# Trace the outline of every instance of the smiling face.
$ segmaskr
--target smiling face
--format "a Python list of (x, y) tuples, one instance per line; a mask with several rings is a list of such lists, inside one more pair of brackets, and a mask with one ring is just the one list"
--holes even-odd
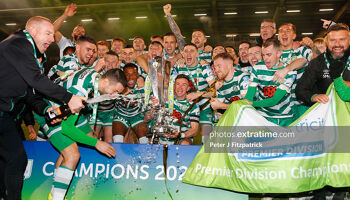
[(275, 26), (273, 22), (269, 22), (265, 21), (261, 23), (260, 29), (260, 33), (261, 37), (263, 40), (264, 41), (270, 38), (276, 33), (276, 29)]
[(261, 47), (257, 46), (249, 48), (248, 53), (248, 57), (250, 65), (253, 66), (262, 60), (262, 51)]
[(177, 99), (182, 100), (186, 97), (186, 95), (190, 88), (189, 85), (189, 81), (185, 78), (178, 78), (177, 80), (176, 78), (175, 85), (174, 89), (176, 91), (174, 92)]
[(292, 48), (293, 42), (296, 37), (296, 34), (293, 29), (292, 25), (283, 25), (279, 28), (279, 32), (278, 39), (280, 41), (282, 49), (284, 50), (288, 50)]
[(126, 76), (127, 82), (127, 86), (130, 88), (134, 88), (136, 84), (138, 76), (138, 71), (136, 67), (128, 67), (124, 69), (124, 72)]
[(90, 66), (92, 66), (96, 60), (98, 55), (97, 54), (97, 49), (96, 47), (92, 56), (87, 65)]
[(196, 45), (198, 49), (202, 49), (204, 48), (204, 44), (205, 44), (207, 40), (204, 34), (200, 31), (194, 31), (192, 34), (192, 38), (191, 43), (195, 44)]
[(336, 59), (341, 58), (344, 54), (344, 53), (349, 47), (349, 31), (345, 30), (339, 30), (337, 31), (332, 31), (327, 34), (326, 38), (327, 48), (330, 53), (331, 53), (332, 57)]
[(248, 62), (248, 54), (249, 44), (247, 43), (243, 43), (239, 45), (239, 57), (241, 61), (241, 62), (246, 63)]
[(124, 43), (123, 42), (118, 40), (114, 40), (113, 42), (112, 40), (111, 49), (111, 50), (118, 54), (119, 55), (120, 55), (122, 50), (124, 46)]
[[(79, 42), (76, 47), (76, 54), (78, 59), (80, 63), (84, 65), (88, 64), (91, 59), (93, 59), (96, 49), (96, 45), (92, 43), (85, 41), (83, 42)], [(97, 57), (97, 54), (96, 55)]]
[(97, 45), (97, 53), (99, 58), (103, 58), (108, 51), (109, 51), (108, 46), (104, 45)]
[(124, 48), (122, 51), (122, 57), (125, 63), (131, 63), (135, 61), (136, 59), (136, 54), (134, 49), (132, 48)]
[(133, 48), (137, 51), (143, 51), (146, 47), (144, 40), (141, 38), (135, 38), (133, 41)]
[(156, 43), (152, 44), (149, 45), (148, 54), (151, 59), (153, 59), (157, 56), (160, 56), (160, 58), (163, 54), (163, 49), (161, 45)]
[(165, 50), (168, 55), (173, 56), (175, 55), (175, 50), (177, 46), (176, 38), (173, 36), (164, 36), (164, 46)]
[(105, 71), (109, 71), (107, 70), (118, 68), (118, 62), (119, 60), (117, 56), (115, 55), (107, 54), (104, 56), (105, 66)]
[(262, 53), (263, 59), (267, 68), (271, 69), (279, 60), (282, 52), (281, 51), (280, 49), (276, 48), (272, 45), (270, 45), (270, 46), (262, 48)]
[(186, 45), (188, 46), (185, 46), (183, 51), (182, 53), (183, 57), (185, 60), (186, 65), (189, 67), (193, 67), (198, 64), (197, 58), (199, 55), (197, 50), (196, 47), (195, 47), (191, 45)]
[(39, 23), (31, 25), (33, 26), (28, 27), (28, 30), (34, 41), (37, 46), (40, 53), (44, 53), (52, 42), (54, 41), (54, 28), (52, 24), (49, 22), (44, 20)]
[(81, 26), (80, 25), (76, 26), (73, 30), (72, 35), (73, 41), (74, 41), (76, 42), (79, 38), (80, 37), (85, 35), (85, 29)]

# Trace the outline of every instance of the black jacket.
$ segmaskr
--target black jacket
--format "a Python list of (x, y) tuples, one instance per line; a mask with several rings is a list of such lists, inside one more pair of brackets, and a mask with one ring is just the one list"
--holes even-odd
[[(259, 46), (262, 47), (262, 46), (264, 42), (261, 36), (259, 36), (259, 37), (255, 39), (255, 43)], [(270, 38), (274, 38), (278, 39), (276, 35), (274, 35)]]
[[(43, 74), (41, 72), (35, 58), (32, 44), (27, 40), (22, 30), (11, 35), (0, 43), (0, 111), (4, 111), (7, 112), (12, 111), (16, 103), (22, 98), (27, 95), (29, 90), (33, 88), (37, 90), (43, 94), (62, 102), (68, 103), (72, 96), (67, 90), (55, 84), (51, 81)], [(37, 56), (38, 58), (43, 56), (36, 47)]]
[(251, 66), (249, 62), (245, 63), (241, 62), (240, 58), (239, 60), (239, 66), (242, 68), (246, 67), (250, 67)]
[[(329, 70), (325, 62), (324, 54), (322, 54), (310, 61), (310, 62), (302, 76), (298, 82), (296, 88), (296, 96), (298, 100), (303, 102), (306, 106), (312, 106), (315, 102), (311, 102), (311, 97), (316, 94), (326, 94), (328, 88), (333, 81), (330, 77)], [(343, 79), (350, 82), (350, 76), (349, 78), (350, 73), (349, 69), (345, 69), (343, 75)]]
[(18, 101), (10, 113), (13, 117), (15, 120), (21, 122), (23, 119), (26, 125), (33, 125), (35, 124), (34, 117), (32, 111), (33, 111), (40, 115), (44, 115), (44, 112), (49, 106), (43, 99), (42, 95), (38, 94), (34, 94), (34, 93), (33, 89), (28, 88), (28, 89), (25, 96)]

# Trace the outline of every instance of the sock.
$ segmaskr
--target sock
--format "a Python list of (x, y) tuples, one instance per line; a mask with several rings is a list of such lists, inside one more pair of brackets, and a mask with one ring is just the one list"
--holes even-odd
[(202, 144), (204, 144), (206, 139), (208, 138), (206, 136), (202, 136)]
[(124, 142), (123, 139), (124, 141), (124, 136), (120, 135), (114, 135), (113, 138), (113, 143), (123, 143)]
[(148, 138), (146, 136), (139, 138), (140, 145), (141, 144), (148, 144), (149, 142)]
[(51, 192), (52, 196), (52, 200), (64, 200), (64, 198), (68, 188), (73, 176), (74, 171), (62, 165), (55, 170), (53, 186)]
[[(55, 180), (56, 179), (57, 169), (59, 168), (55, 168), (54, 170), (53, 179)], [(54, 187), (54, 185), (52, 185), (51, 190), (52, 191)]]
[(36, 141), (47, 141), (47, 140), (42, 138), (38, 136), (37, 135)]

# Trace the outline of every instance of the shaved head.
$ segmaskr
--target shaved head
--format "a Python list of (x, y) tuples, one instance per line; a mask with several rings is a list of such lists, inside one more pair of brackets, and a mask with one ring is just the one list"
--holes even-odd
[(35, 17), (31, 17), (27, 22), (25, 27), (27, 31), (29, 28), (30, 30), (30, 26), (31, 27), (37, 26), (43, 23), (44, 22), (48, 22), (52, 24), (51, 20), (45, 17), (39, 16), (33, 16)]
[(48, 19), (44, 17), (38, 16), (36, 16), (29, 19), (26, 24), (26, 29), (29, 33), (33, 39), (38, 48), (41, 53), (44, 53), (52, 42), (54, 41), (54, 28), (52, 22)]

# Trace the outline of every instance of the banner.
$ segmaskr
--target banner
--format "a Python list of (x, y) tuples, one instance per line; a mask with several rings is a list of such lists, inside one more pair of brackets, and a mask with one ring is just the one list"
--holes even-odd
[(288, 128), (279, 127), (268, 121), (257, 112), (254, 108), (243, 101), (232, 103), (220, 120), (212, 133), (191, 164), (184, 177), (183, 182), (196, 185), (208, 187), (221, 188), (234, 191), (252, 193), (296, 193), (319, 189), (327, 185), (335, 187), (345, 187), (350, 186), (350, 153), (348, 144), (350, 140), (350, 103), (342, 101), (331, 86), (327, 93), (331, 100), (325, 104), (315, 104)]
[[(157, 200), (174, 199), (213, 199), (219, 195), (221, 199), (236, 199), (247, 200), (249, 196), (219, 189), (199, 187), (182, 183), (182, 178), (188, 167), (200, 148), (199, 146), (169, 146), (168, 152), (166, 174), (167, 178), (165, 183), (165, 178), (163, 158), (163, 145), (116, 144), (112, 144), (116, 150), (117, 154), (116, 158), (108, 158), (100, 154), (94, 149), (83, 147), (79, 147), (81, 158), (66, 197), (70, 200), (109, 199), (123, 200), (126, 199), (130, 200), (147, 199)], [(25, 178), (22, 193), (22, 199), (27, 200), (42, 200), (46, 199), (50, 191), (53, 180), (53, 175), (55, 163), (59, 155), (57, 151), (51, 146), (49, 142), (24, 142), (28, 158), (28, 164), (25, 173)]]

